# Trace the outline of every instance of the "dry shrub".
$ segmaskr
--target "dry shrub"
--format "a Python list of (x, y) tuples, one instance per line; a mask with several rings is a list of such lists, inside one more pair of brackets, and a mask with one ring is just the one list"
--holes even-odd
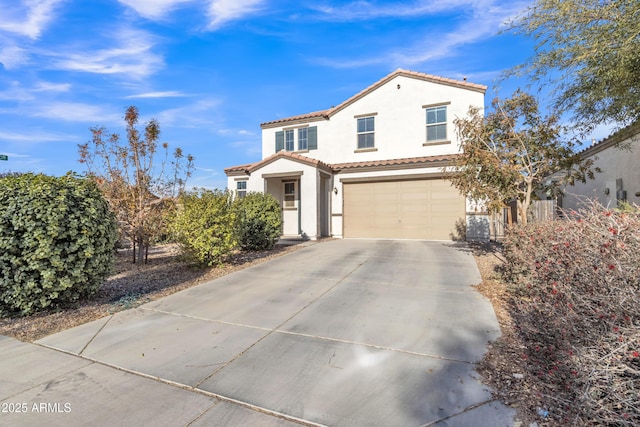
[(510, 306), (519, 334), (527, 348), (520, 357), (528, 375), (532, 402), (548, 412), (547, 420), (563, 425), (640, 425), (640, 213), (637, 206), (621, 210), (607, 209), (593, 202), (579, 212), (570, 212), (564, 220), (529, 224), (512, 228), (505, 239), (504, 254), (507, 260), (504, 275), (510, 285)]

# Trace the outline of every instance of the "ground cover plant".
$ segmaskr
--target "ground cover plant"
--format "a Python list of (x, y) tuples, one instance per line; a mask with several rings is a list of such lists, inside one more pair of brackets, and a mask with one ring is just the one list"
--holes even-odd
[[(541, 419), (550, 425), (640, 425), (640, 213), (637, 207), (610, 210), (592, 202), (579, 212), (571, 212), (562, 220), (516, 226), (509, 231), (504, 242), (504, 259), (502, 277), (507, 283), (507, 301), (514, 332), (517, 336), (510, 349), (502, 351), (516, 360), (506, 364), (513, 372), (495, 378), (503, 395), (537, 408)], [(525, 379), (519, 383), (513, 376), (517, 366)]]

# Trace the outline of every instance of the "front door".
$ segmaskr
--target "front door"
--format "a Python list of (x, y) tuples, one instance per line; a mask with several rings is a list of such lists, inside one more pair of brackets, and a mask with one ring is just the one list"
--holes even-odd
[(283, 211), (283, 235), (288, 236), (299, 235), (300, 231), (299, 222), (300, 218), (299, 203), (299, 180), (283, 180), (282, 184), (283, 186), (282, 213)]

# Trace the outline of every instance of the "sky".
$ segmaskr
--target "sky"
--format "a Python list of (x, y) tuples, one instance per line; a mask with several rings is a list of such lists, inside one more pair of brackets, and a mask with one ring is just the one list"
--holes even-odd
[[(0, 171), (33, 172), (59, 176), (71, 171), (83, 174), (86, 168), (78, 162), (78, 146), (91, 140), (90, 127), (102, 127), (126, 137), (123, 118), (126, 107), (133, 105), (140, 109), (141, 125), (155, 117), (160, 123), (162, 141), (195, 157), (195, 170), (188, 183), (189, 187), (226, 188), (224, 168), (261, 160), (261, 122), (331, 108), (399, 68), (488, 85), (486, 105), (496, 96), (507, 97), (527, 82), (500, 79), (503, 71), (524, 61), (533, 54), (534, 42), (504, 31), (506, 22), (523, 12), (531, 2), (515, 0), (415, 0), (411, 1), (263, 0), (0, 0), (0, 154), (8, 155), (8, 161), (0, 161)], [(608, 136), (605, 129), (596, 138)]]

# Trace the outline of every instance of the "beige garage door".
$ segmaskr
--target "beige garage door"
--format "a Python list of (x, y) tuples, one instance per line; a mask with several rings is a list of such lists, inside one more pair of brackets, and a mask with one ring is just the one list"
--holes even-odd
[(353, 183), (344, 183), (344, 207), (343, 216), (345, 237), (419, 239), (450, 240), (454, 237), (460, 237), (457, 232), (456, 225), (464, 224), (465, 212), (465, 199), (448, 181), (441, 179), (423, 179), (417, 180)]

